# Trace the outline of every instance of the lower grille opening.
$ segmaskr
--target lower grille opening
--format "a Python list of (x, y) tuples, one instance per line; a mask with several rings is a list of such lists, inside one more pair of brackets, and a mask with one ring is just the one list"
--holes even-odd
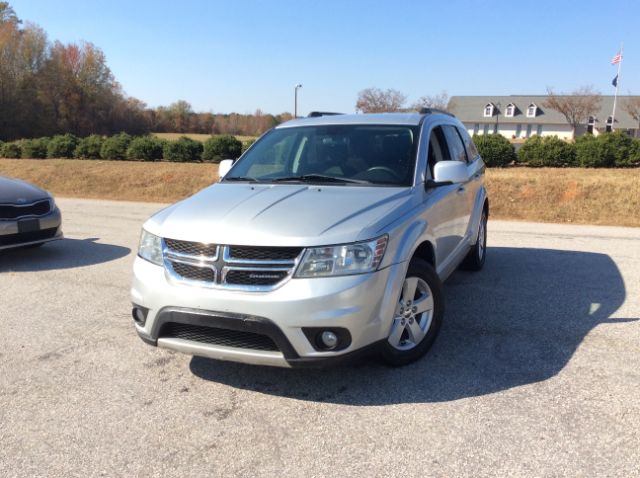
[(54, 237), (57, 231), (57, 228), (50, 228), (48, 229), (44, 229), (37, 231), (0, 236), (0, 246), (5, 246), (26, 243), (50, 239)]
[(266, 351), (279, 351), (278, 347), (270, 337), (257, 333), (193, 325), (170, 322), (164, 324), (160, 332), (159, 338), (174, 338), (215, 345)]

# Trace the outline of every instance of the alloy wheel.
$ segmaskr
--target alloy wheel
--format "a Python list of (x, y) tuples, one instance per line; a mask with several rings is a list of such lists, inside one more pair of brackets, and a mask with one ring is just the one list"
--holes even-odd
[(388, 341), (391, 346), (398, 350), (405, 351), (414, 348), (421, 342), (428, 332), (432, 322), (434, 313), (434, 301), (432, 291), (426, 282), (418, 277), (408, 277), (404, 280), (401, 296), (395, 310), (394, 317)]

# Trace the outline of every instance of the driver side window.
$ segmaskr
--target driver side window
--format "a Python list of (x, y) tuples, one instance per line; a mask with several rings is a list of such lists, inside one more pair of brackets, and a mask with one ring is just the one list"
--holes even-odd
[(433, 170), (436, 163), (442, 161), (450, 160), (449, 152), (442, 128), (439, 126), (432, 129), (430, 136), (428, 150), (428, 167), (431, 179), (433, 177)]

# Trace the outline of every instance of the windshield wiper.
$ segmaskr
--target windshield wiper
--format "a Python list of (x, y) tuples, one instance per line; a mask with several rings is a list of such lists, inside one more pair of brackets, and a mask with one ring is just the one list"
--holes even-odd
[(249, 177), (235, 176), (237, 177), (225, 177), (223, 178), (223, 182), (230, 181), (241, 181), (258, 182), (257, 178)]
[(330, 176), (319, 174), (307, 174), (303, 175), (275, 178), (271, 179), (271, 181), (276, 182), (318, 182), (339, 183), (348, 184), (346, 183), (361, 184), (369, 184), (369, 181), (361, 180), (339, 177)]

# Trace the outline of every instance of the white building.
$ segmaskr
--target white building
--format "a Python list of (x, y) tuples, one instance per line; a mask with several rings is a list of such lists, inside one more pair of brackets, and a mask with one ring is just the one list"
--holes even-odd
[[(448, 108), (466, 127), (470, 134), (491, 134), (498, 133), (510, 139), (524, 139), (534, 135), (547, 136), (557, 136), (564, 139), (571, 139), (573, 135), (572, 128), (561, 113), (544, 106), (547, 95), (529, 96), (511, 95), (513, 96), (453, 96), (450, 100)], [(614, 125), (611, 118), (614, 96), (602, 96), (600, 108), (594, 115), (584, 119), (584, 124), (577, 128), (576, 135), (581, 135), (591, 131), (594, 135), (613, 129), (626, 131), (633, 136), (638, 136), (640, 132), (639, 122), (625, 111), (624, 106), (629, 99), (639, 97), (618, 96)]]

